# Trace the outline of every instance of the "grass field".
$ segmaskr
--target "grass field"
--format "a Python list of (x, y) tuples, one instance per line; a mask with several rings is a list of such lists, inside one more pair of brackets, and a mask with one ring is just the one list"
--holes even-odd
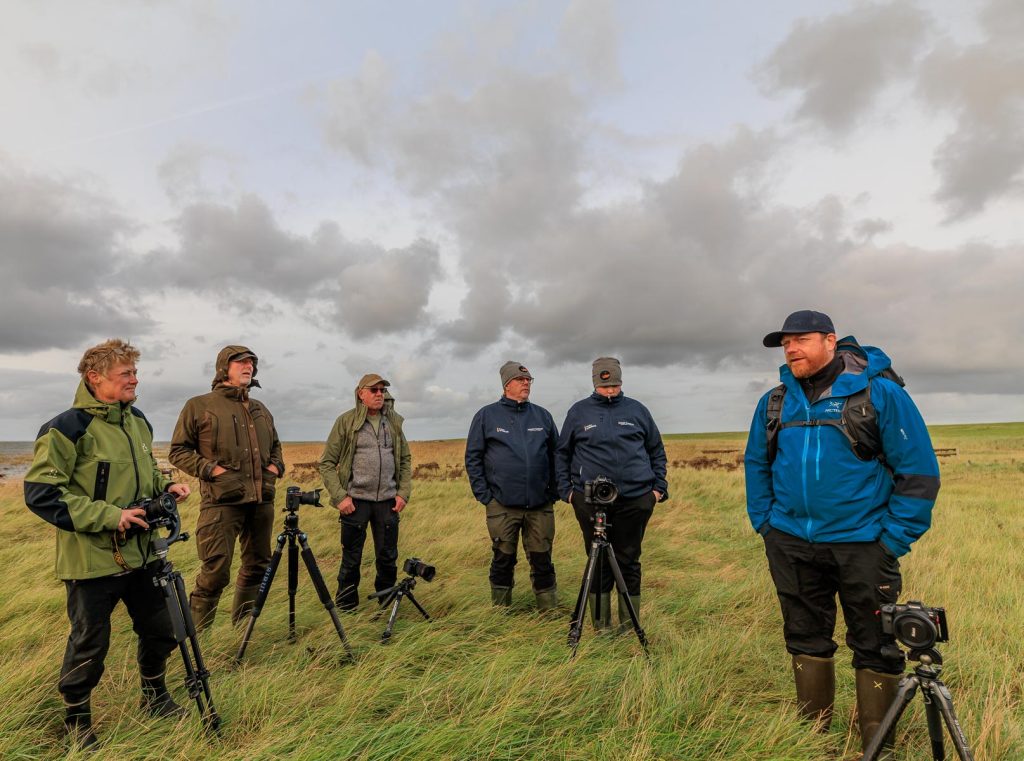
[[(578, 530), (568, 505), (558, 505), (554, 556), (564, 608), (557, 617), (541, 618), (533, 611), (526, 562), (521, 559), (511, 611), (490, 608), (487, 578), (489, 546), (481, 507), (473, 501), (461, 468), (462, 442), (417, 442), (412, 447), (417, 478), (412, 501), (402, 517), (400, 557), (419, 556), (439, 568), (435, 582), (417, 586), (417, 597), (435, 619), (427, 623), (405, 602), (390, 646), (376, 644), (384, 625), (367, 606), (342, 620), (358, 655), (356, 665), (343, 665), (336, 635), (303, 570), (298, 591), (298, 644), (287, 644), (286, 585), (282, 568), (241, 667), (230, 666), (240, 635), (222, 615), (203, 640), (217, 706), (226, 723), (221, 738), (206, 737), (194, 716), (177, 724), (151, 720), (138, 709), (134, 636), (123, 608), (115, 612), (113, 644), (92, 703), (104, 759), (167, 759), (748, 759), (797, 760), (857, 758), (860, 744), (851, 722), (854, 693), (848, 650), (840, 646), (836, 716), (829, 735), (813, 735), (796, 717), (778, 607), (758, 537), (750, 530), (744, 507), (740, 434), (667, 436), (671, 500), (657, 507), (644, 544), (643, 624), (651, 641), (651, 661), (645, 660), (634, 637), (594, 636), (588, 626), (576, 660), (569, 661), (565, 637), (585, 558)], [(904, 560), (904, 596), (947, 607), (951, 631), (944, 676), (977, 760), (1024, 760), (1022, 673), (1024, 669), (1024, 424), (936, 427), (935, 447), (956, 450), (941, 460), (943, 485), (931, 530)], [(18, 479), (0, 480), (0, 644), (0, 759), (63, 758), (60, 699), (55, 687), (67, 631), (63, 586), (52, 578), (54, 531), (24, 508)], [(303, 506), (300, 520), (332, 589), (340, 554), (336, 513)], [(930, 759), (922, 701), (917, 697), (897, 733), (898, 759)], [(313, 488), (319, 444), (286, 445), (287, 482)], [(190, 587), (198, 564), (193, 542), (175, 545), (170, 556)], [(172, 654), (169, 682), (182, 702), (180, 658)], [(185, 528), (195, 528), (198, 499), (183, 504)]]

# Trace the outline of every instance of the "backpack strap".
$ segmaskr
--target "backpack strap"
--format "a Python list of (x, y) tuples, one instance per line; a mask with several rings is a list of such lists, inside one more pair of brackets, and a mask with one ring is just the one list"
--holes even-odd
[(766, 438), (767, 460), (769, 466), (773, 463), (777, 453), (778, 444), (777, 439), (778, 432), (781, 428), (781, 413), (786, 392), (785, 384), (780, 384), (769, 393), (766, 411)]

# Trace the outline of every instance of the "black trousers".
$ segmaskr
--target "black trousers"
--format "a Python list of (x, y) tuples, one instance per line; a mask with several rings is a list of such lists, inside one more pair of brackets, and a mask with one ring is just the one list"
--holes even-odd
[(388, 589), (396, 583), (397, 573), (399, 513), (394, 512), (395, 499), (378, 502), (353, 499), (354, 512), (340, 517), (341, 529), (342, 559), (338, 577), (337, 606), (342, 609), (354, 609), (359, 603), (358, 587), (361, 579), (361, 565), (368, 524), (372, 532), (376, 564), (375, 591)]
[(126, 574), (83, 580), (66, 580), (67, 611), (71, 626), (62, 666), (59, 687), (66, 703), (72, 704), (86, 699), (98, 683), (104, 671), (104, 661), (110, 646), (111, 614), (119, 601), (123, 601), (132, 620), (134, 630), (138, 637), (137, 660), (142, 675), (152, 677), (163, 674), (167, 657), (177, 646), (163, 595), (153, 583), (155, 568), (144, 568)]
[(853, 668), (868, 668), (881, 672), (896, 674), (904, 671), (904, 660), (884, 657), (881, 652), (884, 645), (893, 643), (892, 637), (883, 634), (878, 612), (882, 603), (897, 603), (902, 585), (899, 561), (878, 542), (813, 543), (771, 528), (764, 538), (766, 554), (782, 610), (786, 647), (790, 654), (832, 657), (838, 647), (833, 638), (836, 621), (838, 595), (847, 627), (846, 643), (853, 653)]
[[(641, 587), (641, 547), (647, 524), (652, 516), (656, 498), (652, 492), (635, 498), (620, 498), (605, 508), (608, 524), (607, 537), (612, 546), (630, 595), (639, 595)], [(585, 551), (589, 554), (593, 537), (594, 521), (594, 508), (585, 504), (583, 494), (573, 491), (572, 496), (572, 505), (583, 536)], [(603, 555), (594, 576), (594, 592), (609, 593), (615, 584), (607, 558)]]

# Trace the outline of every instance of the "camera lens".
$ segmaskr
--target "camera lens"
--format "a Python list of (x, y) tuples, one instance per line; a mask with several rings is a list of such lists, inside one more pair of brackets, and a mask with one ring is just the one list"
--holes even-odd
[(930, 647), (935, 644), (938, 632), (933, 621), (921, 612), (917, 611), (909, 611), (897, 616), (894, 620), (893, 625), (894, 633), (898, 640), (908, 647), (916, 649), (922, 649)]

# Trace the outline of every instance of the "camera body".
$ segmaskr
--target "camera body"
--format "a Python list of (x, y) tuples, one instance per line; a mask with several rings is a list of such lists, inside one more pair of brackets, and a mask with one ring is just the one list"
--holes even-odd
[(292, 512), (297, 511), (301, 505), (309, 505), (321, 507), (320, 498), (321, 489), (314, 489), (304, 493), (299, 486), (289, 486), (286, 491), (286, 500), (285, 509)]
[(613, 504), (618, 497), (619, 493), (616, 484), (610, 479), (600, 474), (592, 480), (584, 483), (584, 500), (586, 504), (602, 506), (607, 506)]
[(180, 526), (180, 517), (175, 496), (169, 493), (162, 493), (156, 497), (143, 499), (129, 505), (125, 509), (143, 509), (146, 513), (142, 517), (147, 523), (147, 529), (133, 524), (125, 533), (126, 536), (133, 536), (146, 531), (151, 531), (158, 528)]
[(910, 600), (902, 604), (883, 604), (880, 609), (881, 624), (884, 633), (889, 634), (905, 646), (914, 650), (926, 650), (938, 643), (948, 641), (948, 627), (945, 608), (925, 606), (921, 601)]
[(426, 563), (419, 558), (413, 557), (405, 560), (403, 567), (403, 572), (411, 576), (421, 578), (425, 581), (430, 582), (436, 576), (436, 568)]

